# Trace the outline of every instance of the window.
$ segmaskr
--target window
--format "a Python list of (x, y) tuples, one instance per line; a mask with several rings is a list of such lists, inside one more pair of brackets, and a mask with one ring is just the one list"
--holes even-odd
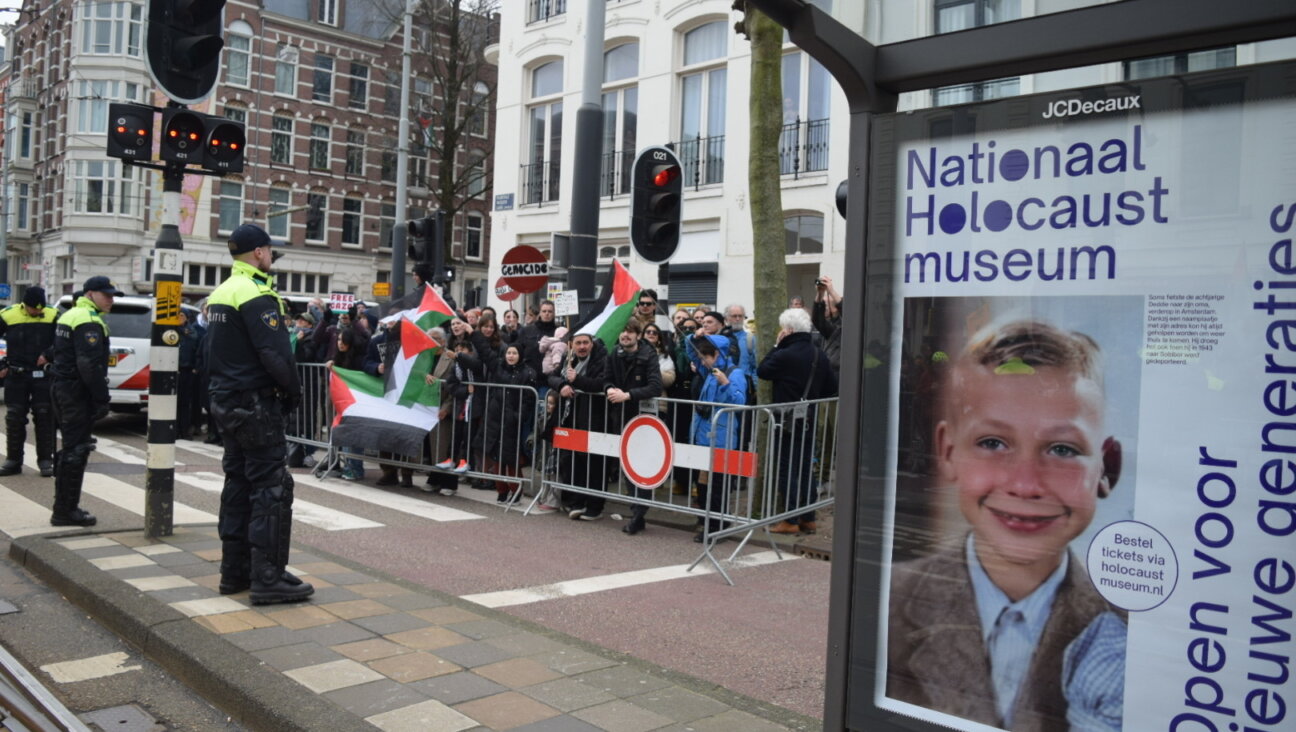
[(30, 187), (28, 183), (17, 183), (15, 187), (14, 214), (13, 228), (20, 230), (26, 230), (30, 228)]
[(322, 122), (312, 122), (311, 127), (311, 136), (309, 148), (309, 160), (310, 168), (316, 170), (328, 170), (330, 166), (330, 145), (331, 129), (328, 123)]
[(544, 21), (556, 16), (566, 13), (566, 0), (527, 0), (528, 8), (528, 23), (532, 23)]
[(946, 33), (1018, 19), (1020, 15), (1020, 0), (935, 0), (936, 22), (936, 34)]
[(79, 214), (134, 214), (136, 206), (135, 198), (139, 195), (135, 168), (126, 166), (119, 172), (118, 161), (74, 160), (72, 165), (73, 211)]
[(342, 244), (359, 245), (361, 236), (362, 224), (363, 201), (358, 198), (346, 197), (343, 203), (342, 228)]
[(395, 182), (397, 178), (398, 164), (398, 154), (397, 150), (385, 149), (381, 151), (381, 180), (385, 182)]
[(476, 197), (482, 195), (487, 187), (487, 173), (484, 153), (473, 151), (469, 156), (470, 163), (463, 172), (467, 179), (466, 193), (468, 197)]
[(84, 10), (81, 51), (85, 54), (140, 57), (143, 22), (143, 5), (130, 2), (94, 2), (81, 5)]
[(785, 222), (786, 255), (819, 254), (823, 253), (823, 217), (816, 215), (799, 215), (786, 217)]
[(725, 22), (712, 22), (687, 32), (684, 37), (684, 69), (681, 75), (680, 143), (676, 151), (684, 168), (686, 185), (716, 184), (723, 181), (725, 115), (727, 72), (723, 62), (727, 55), (729, 31)]
[(562, 129), (562, 102), (560, 97), (563, 87), (563, 61), (553, 61), (532, 70), (530, 95), (532, 102), (527, 111), (530, 143), (530, 149), (523, 167), (522, 204), (536, 204), (558, 200), (559, 194)]
[(367, 97), (369, 73), (368, 66), (352, 61), (351, 68), (350, 91), (349, 106), (358, 109), (365, 109), (367, 104)]
[(242, 223), (242, 206), (243, 186), (241, 182), (226, 180), (220, 180), (219, 220), (218, 227), (219, 232), (226, 233), (231, 232)]
[(470, 110), (472, 117), (469, 127), (469, 133), (476, 135), (485, 135), (488, 127), (488, 119), (491, 93), (489, 87), (484, 82), (476, 82), (471, 95)]
[(289, 235), (289, 214), (277, 213), (285, 211), (290, 207), (291, 195), (291, 188), (278, 186), (269, 189), (269, 200), (267, 220), (267, 231), (271, 236), (286, 239)]
[(347, 139), (345, 172), (349, 175), (364, 175), (364, 161), (365, 131), (353, 128), (347, 131)]
[[(379, 236), (379, 247), (389, 249), (392, 247), (393, 232), (395, 227), (396, 207), (393, 203), (382, 203), (380, 207)], [(379, 281), (384, 281), (380, 278), (383, 272), (379, 271)]]
[(307, 194), (307, 203), (305, 237), (306, 241), (323, 241), (325, 236), (327, 213), (327, 194), (322, 191), (313, 191)]
[(231, 32), (226, 34), (225, 52), (226, 56), (226, 80), (228, 84), (239, 86), (249, 86), (250, 52), (251, 39), (249, 36)]
[(783, 127), (780, 139), (780, 165), (782, 174), (797, 174), (802, 172), (827, 170), (828, 164), (830, 75), (820, 63), (801, 52), (785, 54), (782, 61), (783, 106)]
[(1124, 74), (1126, 81), (1172, 75), (1179, 75), (1199, 71), (1233, 67), (1236, 63), (1236, 47), (1222, 48), (1168, 56), (1149, 58), (1125, 62)]
[(333, 26), (337, 26), (337, 0), (317, 0), (319, 4), (318, 9), (319, 10), (317, 20), (322, 23)]
[(317, 53), (315, 65), (312, 90), (312, 97), (315, 102), (332, 103), (334, 60), (331, 56)]
[[(28, 158), (32, 157), (33, 144), (34, 116), (33, 112), (23, 112), (21, 116), (21, 134), (18, 149), (19, 158)], [(106, 134), (106, 122), (102, 129)]]
[(392, 71), (385, 71), (384, 75), (387, 92), (384, 101), (383, 114), (390, 116), (395, 116), (399, 114), (400, 104), (401, 82), (399, 73)]
[(412, 88), (413, 96), (413, 108), (419, 112), (426, 112), (432, 110), (433, 92), (433, 82), (428, 79), (414, 78)]
[(478, 213), (469, 213), (466, 218), (465, 257), (469, 259), (480, 260), (482, 256), (482, 245), (484, 222), (484, 217)]
[(294, 123), (294, 119), (291, 113), (280, 113), (273, 116), (270, 145), (270, 163), (292, 164), (292, 139)]
[[(141, 89), (138, 84), (104, 80), (87, 81), (83, 80), (78, 83), (77, 116), (77, 124), (76, 129), (78, 133), (106, 134), (108, 129), (108, 106), (111, 101), (138, 101)], [(31, 112), (24, 112), (24, 134), (28, 135), (28, 127), (31, 116)], [(25, 140), (22, 147), (30, 147), (30, 140)], [(28, 151), (23, 157), (31, 156)]]
[[(637, 113), (637, 86), (632, 82), (638, 76), (639, 58), (639, 43), (633, 42), (616, 46), (605, 53), (603, 81), (605, 86), (602, 98), (604, 112), (603, 153), (600, 186), (601, 195), (625, 194), (629, 191), (631, 169), (636, 151)], [(619, 84), (617, 88), (607, 88), (611, 84)], [(632, 81), (626, 86), (626, 80)]]
[[(1020, 0), (935, 0), (935, 34), (941, 34), (1013, 20), (1021, 17)], [(939, 106), (980, 101), (1016, 95), (1021, 91), (1018, 78), (1007, 78), (935, 89), (933, 94), (934, 104)]]
[(233, 106), (227, 105), (224, 110), (224, 116), (228, 119), (245, 124), (247, 120), (247, 111), (246, 107), (240, 106)]
[(428, 188), (428, 183), (427, 179), (428, 161), (425, 150), (420, 146), (412, 146), (408, 159), (408, 178), (407, 183), (410, 187), (419, 188)]
[(299, 53), (297, 48), (287, 45), (281, 45), (278, 50), (275, 65), (275, 94), (296, 97), (297, 67)]

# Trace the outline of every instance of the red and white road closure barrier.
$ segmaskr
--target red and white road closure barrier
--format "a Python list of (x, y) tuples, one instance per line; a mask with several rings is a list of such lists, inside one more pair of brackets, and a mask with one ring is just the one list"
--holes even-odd
[(742, 477), (755, 476), (756, 454), (748, 451), (721, 449), (685, 443), (673, 442), (667, 425), (657, 416), (642, 414), (631, 420), (620, 435), (563, 427), (554, 428), (553, 447), (559, 449), (618, 458), (623, 472), (631, 483), (641, 488), (655, 488), (664, 483), (674, 467), (680, 467)]

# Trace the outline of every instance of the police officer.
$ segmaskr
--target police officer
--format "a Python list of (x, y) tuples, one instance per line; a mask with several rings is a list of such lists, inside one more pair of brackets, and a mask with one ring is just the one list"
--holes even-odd
[(30, 410), (35, 431), (37, 462), (42, 478), (54, 475), (53, 459), (56, 439), (56, 427), (52, 412), (49, 381), (44, 370), (53, 354), (56, 312), (47, 306), (45, 291), (39, 287), (29, 287), (23, 295), (22, 302), (0, 310), (0, 338), (7, 339), (7, 367), (0, 368), (0, 378), (6, 377), (5, 387), (7, 458), (0, 466), (0, 477), (21, 473), (26, 432), (27, 415)]
[(57, 526), (93, 526), (97, 518), (78, 507), (88, 455), (95, 447), (90, 431), (94, 422), (107, 415), (110, 401), (107, 380), (109, 361), (109, 329), (101, 316), (112, 309), (114, 298), (123, 294), (105, 275), (88, 278), (74, 306), (57, 319), (54, 344), (54, 357), (49, 371), (53, 379), (51, 387), (54, 411), (62, 437), (62, 449), (56, 454), (55, 495), (51, 524)]
[(225, 473), (218, 528), (223, 543), (219, 592), (230, 595), (250, 588), (250, 601), (256, 605), (304, 600), (313, 594), (313, 587), (287, 572), (294, 483), (286, 468), (285, 414), (294, 410), (301, 399), (301, 388), (290, 343), (288, 314), (284, 303), (271, 285), (272, 247), (277, 246), (262, 228), (246, 223), (233, 230), (227, 245), (234, 260), (231, 274), (208, 298), (211, 409), (225, 442), (222, 466)]

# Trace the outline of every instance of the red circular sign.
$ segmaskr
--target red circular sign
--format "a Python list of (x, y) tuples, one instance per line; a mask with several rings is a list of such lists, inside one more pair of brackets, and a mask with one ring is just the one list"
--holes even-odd
[(502, 258), (502, 281), (518, 293), (531, 293), (545, 287), (548, 281), (548, 262), (546, 256), (538, 249), (525, 245), (517, 245), (507, 251)]
[(633, 418), (623, 430), (619, 450), (622, 470), (631, 483), (641, 488), (651, 489), (662, 485), (670, 474), (673, 466), (674, 444), (667, 425), (657, 417), (645, 414)]
[(511, 288), (503, 278), (500, 278), (495, 285), (495, 294), (501, 301), (510, 302), (520, 297), (521, 293)]

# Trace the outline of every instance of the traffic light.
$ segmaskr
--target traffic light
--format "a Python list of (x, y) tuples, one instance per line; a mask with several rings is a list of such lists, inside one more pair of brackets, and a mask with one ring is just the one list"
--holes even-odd
[(433, 282), (439, 284), (453, 280), (453, 269), (448, 271), (444, 264), (444, 211), (438, 210), (431, 215), (407, 222), (408, 257), (417, 262), (431, 264), (434, 275)]
[(660, 263), (670, 260), (679, 244), (682, 211), (683, 172), (678, 159), (672, 151), (663, 147), (650, 147), (639, 153), (633, 165), (630, 233), (632, 243), (638, 255), (649, 262)]
[(163, 111), (162, 136), (160, 155), (162, 160), (184, 164), (193, 163), (201, 163), (203, 159), (203, 144), (206, 134), (206, 116), (186, 109), (169, 107)]
[(152, 107), (134, 104), (112, 103), (109, 106), (109, 123), (107, 149), (107, 156), (127, 160), (150, 160), (152, 156), (152, 142), (154, 111)]
[(243, 171), (245, 136), (243, 124), (231, 120), (208, 116), (202, 165), (209, 170), (225, 173), (237, 173)]
[(245, 130), (243, 124), (226, 118), (198, 113), (179, 107), (169, 107), (163, 110), (160, 155), (163, 161), (183, 164), (198, 164), (208, 170), (219, 173), (242, 173), (244, 166)]
[(172, 100), (186, 104), (198, 102), (210, 95), (214, 88), (220, 71), (220, 57), (223, 46), (223, 12), (226, 0), (149, 0), (149, 18), (146, 43), (148, 66), (152, 78)]

